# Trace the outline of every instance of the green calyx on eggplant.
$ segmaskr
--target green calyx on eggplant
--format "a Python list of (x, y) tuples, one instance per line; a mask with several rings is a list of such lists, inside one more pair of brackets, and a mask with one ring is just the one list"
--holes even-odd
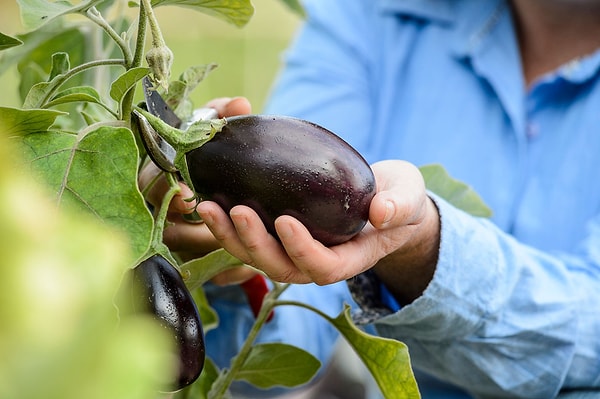
[[(300, 119), (282, 116), (252, 115), (244, 115), (217, 120), (226, 122), (216, 126), (203, 121), (207, 133), (199, 145), (190, 145), (190, 137), (185, 138), (183, 145), (169, 132), (163, 137), (177, 152), (172, 162), (199, 199), (216, 201), (227, 213), (234, 205), (247, 205), (256, 211), (270, 233), (277, 237), (274, 227), (274, 220), (281, 215), (291, 215), (304, 224), (316, 240), (327, 246), (337, 245), (350, 239), (360, 232), (368, 220), (369, 206), (376, 189), (374, 176), (368, 164), (358, 152), (334, 133), (316, 124)], [(154, 159), (159, 166), (167, 170)]]
[(171, 331), (178, 351), (179, 363), (176, 380), (172, 385), (171, 390), (175, 391), (183, 388), (194, 382), (199, 376), (203, 368), (205, 359), (205, 349), (203, 329), (196, 304), (177, 269), (161, 255), (153, 255), (136, 266), (132, 271), (134, 302), (137, 311), (145, 312), (152, 315), (162, 326)]

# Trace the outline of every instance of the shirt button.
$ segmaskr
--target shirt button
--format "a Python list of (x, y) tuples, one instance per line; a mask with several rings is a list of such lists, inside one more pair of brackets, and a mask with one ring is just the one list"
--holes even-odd
[(527, 124), (526, 129), (526, 136), (531, 139), (537, 137), (539, 134), (539, 126), (536, 124), (531, 122)]

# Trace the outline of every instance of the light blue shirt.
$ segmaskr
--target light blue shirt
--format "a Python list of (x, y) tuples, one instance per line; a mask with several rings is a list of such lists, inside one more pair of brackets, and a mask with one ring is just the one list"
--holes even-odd
[[(599, 52), (570, 62), (526, 88), (522, 75), (518, 46), (509, 8), (502, 0), (305, 0), (309, 17), (286, 56), (284, 69), (278, 80), (265, 113), (297, 116), (321, 124), (343, 137), (371, 162), (386, 159), (405, 159), (416, 164), (441, 163), (452, 176), (471, 185), (494, 211), (491, 220), (478, 219), (463, 213), (435, 196), (441, 217), (441, 244), (439, 260), (433, 280), (420, 298), (374, 323), (378, 333), (407, 343), (415, 370), (459, 387), (470, 395), (442, 384), (441, 392), (426, 376), (419, 380), (423, 398), (553, 398), (564, 388), (600, 387), (600, 182), (600, 121)], [(281, 307), (261, 340), (286, 340), (326, 359), (336, 334), (307, 310)], [(231, 287), (229, 302), (223, 298), (224, 290), (208, 290), (222, 316), (221, 332), (207, 334), (208, 352), (228, 356), (235, 350), (223, 331), (235, 332), (235, 339), (243, 339), (250, 317), (239, 303), (241, 296)], [(351, 301), (344, 283), (324, 287), (297, 285), (286, 294), (337, 315), (343, 302)]]

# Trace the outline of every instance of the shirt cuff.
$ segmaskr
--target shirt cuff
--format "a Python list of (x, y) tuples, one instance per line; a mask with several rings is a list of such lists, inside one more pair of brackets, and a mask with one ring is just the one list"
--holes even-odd
[(352, 318), (354, 323), (358, 325), (364, 325), (372, 323), (377, 320), (393, 313), (392, 307), (385, 300), (386, 296), (384, 290), (388, 292), (372, 270), (368, 270), (347, 280), (346, 281), (352, 296), (358, 307), (352, 311)]

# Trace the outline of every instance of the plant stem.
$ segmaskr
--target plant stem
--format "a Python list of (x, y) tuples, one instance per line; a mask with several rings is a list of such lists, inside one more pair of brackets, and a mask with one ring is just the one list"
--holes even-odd
[[(131, 69), (142, 65), (145, 43), (145, 39), (147, 27), (147, 23), (145, 9), (143, 2), (140, 5), (140, 10), (138, 18), (138, 24), (137, 35), (134, 52), (131, 64)], [(132, 87), (125, 95), (122, 100), (121, 107), (121, 118), (128, 123), (131, 124), (131, 114), (133, 107), (133, 103), (135, 96), (135, 87)]]
[(125, 60), (121, 59), (108, 59), (104, 60), (93, 60), (77, 66), (71, 69), (65, 73), (56, 77), (52, 80), (50, 84), (49, 89), (46, 94), (41, 101), (38, 102), (37, 108), (42, 108), (49, 100), (59, 87), (63, 84), (69, 79), (78, 74), (82, 72), (95, 67), (112, 65), (116, 65), (125, 66)]
[(214, 383), (208, 395), (208, 399), (222, 399), (226, 394), (229, 387), (235, 378), (237, 374), (241, 369), (249, 356), (253, 344), (260, 330), (265, 323), (271, 312), (278, 302), (277, 299), (289, 286), (289, 284), (274, 284), (274, 288), (264, 297), (262, 306), (257, 316), (253, 325), (237, 355), (233, 358), (229, 369), (220, 375)]
[(132, 67), (138, 67), (142, 65), (142, 61), (144, 52), (145, 44), (145, 40), (147, 27), (147, 23), (145, 7), (143, 1), (140, 4), (140, 10), (138, 18), (138, 24), (137, 35), (134, 54), (133, 59)]
[(130, 48), (126, 42), (113, 28), (102, 16), (100, 12), (95, 7), (91, 7), (86, 11), (85, 15), (92, 21), (102, 28), (113, 40), (117, 44), (121, 50), (123, 54), (127, 69), (132, 65), (133, 57)]
[(169, 185), (169, 190), (165, 194), (162, 200), (158, 213), (156, 214), (155, 223), (152, 239), (152, 246), (157, 246), (162, 245), (163, 236), (163, 232), (166, 227), (167, 217), (170, 202), (181, 189), (175, 177), (172, 173), (165, 173), (165, 176)]
[(329, 316), (320, 310), (308, 304), (296, 301), (289, 300), (286, 300), (282, 301), (277, 301), (274, 303), (274, 307), (277, 306), (281, 306), (288, 305), (301, 307), (312, 311), (316, 313), (320, 316), (329, 321), (329, 322), (333, 322), (334, 319)]

